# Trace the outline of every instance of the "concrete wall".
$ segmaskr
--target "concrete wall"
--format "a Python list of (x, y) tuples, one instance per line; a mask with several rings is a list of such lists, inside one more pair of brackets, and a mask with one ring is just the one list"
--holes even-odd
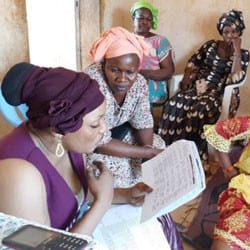
[[(202, 43), (210, 39), (220, 39), (220, 36), (217, 31), (216, 26), (217, 21), (221, 14), (228, 11), (233, 8), (243, 11), (246, 27), (242, 41), (242, 47), (250, 50), (250, 0), (225, 0), (227, 1), (212, 0), (151, 0), (152, 4), (159, 9), (159, 24), (157, 33), (167, 36), (175, 50), (176, 64), (176, 73), (182, 73), (188, 59)], [(122, 26), (132, 31), (133, 29), (131, 17), (129, 11), (135, 0), (118, 1), (110, 0), (101, 0), (100, 21), (100, 32), (102, 32), (113, 26)], [(250, 75), (249, 79), (241, 90), (241, 104), (239, 114), (248, 114), (249, 100), (248, 95), (250, 92), (250, 88), (249, 84), (250, 80)], [(87, 57), (83, 52), (83, 66), (85, 66), (89, 63)], [(95, 39), (99, 36), (96, 31), (90, 35)], [(96, 16), (97, 12), (93, 11), (92, 15)], [(92, 43), (86, 43), (87, 47)], [(95, 21), (95, 17), (91, 20)]]
[[(28, 39), (27, 32), (27, 27), (25, 5), (25, 0), (0, 0), (0, 48), (0, 83), (2, 80), (3, 76), (6, 72), (10, 66), (11, 66), (15, 63), (23, 61), (29, 61)], [(10, 125), (0, 116), (0, 136), (6, 133), (12, 129)]]
[[(216, 29), (216, 24), (218, 19), (222, 13), (234, 8), (242, 10), (247, 28), (246, 28), (243, 39), (243, 47), (244, 47), (250, 50), (250, 26), (247, 25), (250, 23), (250, 0), (227, 0), (225, 1), (211, 0), (151, 0), (152, 4), (159, 9), (159, 24), (157, 33), (167, 36), (175, 50), (176, 58), (176, 72), (181, 73), (187, 60), (194, 51), (206, 40), (220, 37)], [(108, 0), (102, 0), (101, 25), (101, 31), (105, 30), (113, 26), (122, 26), (130, 30), (133, 30), (131, 17), (130, 18), (129, 10), (135, 0), (118, 1)]]

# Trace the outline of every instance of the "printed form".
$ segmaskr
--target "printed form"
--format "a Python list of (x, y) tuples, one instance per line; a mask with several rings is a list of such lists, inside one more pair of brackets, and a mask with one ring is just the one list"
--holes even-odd
[(150, 160), (142, 164), (142, 181), (144, 182), (153, 188), (153, 192), (147, 195), (146, 195), (142, 210), (141, 222), (153, 217), (168, 213), (195, 198), (205, 189), (205, 176), (197, 148), (193, 141), (184, 140), (180, 140), (173, 143), (162, 152)]
[(156, 218), (170, 212), (182, 205), (198, 196), (205, 189), (205, 176), (197, 149), (194, 142), (185, 140), (180, 140), (170, 145), (160, 154), (148, 161), (142, 164), (142, 181), (146, 183), (153, 188), (153, 192), (146, 195), (144, 203), (142, 207), (136, 207), (128, 204), (122, 205), (114, 205), (108, 210), (101, 221), (98, 225), (93, 235), (96, 240), (108, 247), (109, 250), (128, 250), (126, 249), (141, 250), (162, 249), (171, 250), (163, 232), (161, 225)]

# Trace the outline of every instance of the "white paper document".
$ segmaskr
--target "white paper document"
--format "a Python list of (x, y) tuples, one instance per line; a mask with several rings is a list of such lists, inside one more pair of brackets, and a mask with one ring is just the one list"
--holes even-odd
[(125, 204), (127, 205), (115, 205), (110, 208), (106, 213), (94, 232), (93, 237), (99, 242), (110, 250), (147, 250), (158, 249), (171, 250), (169, 245), (166, 239), (162, 229), (162, 225), (156, 219), (152, 219), (140, 224), (141, 211), (141, 207), (136, 207), (131, 205)]
[(205, 188), (205, 177), (203, 169), (196, 145), (193, 141), (183, 140), (179, 140), (170, 145), (160, 154), (148, 161), (142, 164), (142, 181), (153, 188), (153, 192), (146, 195), (144, 205), (143, 203), (141, 218), (142, 223), (150, 218), (159, 216), (170, 212), (198, 196)]
[(156, 219), (161, 215), (168, 213), (187, 202), (193, 199), (205, 189), (205, 178), (203, 169), (197, 149), (194, 142), (184, 140), (180, 140), (172, 144), (161, 153), (152, 159), (142, 164), (142, 181), (146, 183), (153, 188), (153, 192), (146, 195), (144, 203), (142, 207), (136, 207), (128, 204), (122, 205), (114, 205), (108, 210), (94, 232), (93, 236), (99, 242), (110, 250), (148, 250), (157, 249), (171, 250), (163, 232), (161, 223)]

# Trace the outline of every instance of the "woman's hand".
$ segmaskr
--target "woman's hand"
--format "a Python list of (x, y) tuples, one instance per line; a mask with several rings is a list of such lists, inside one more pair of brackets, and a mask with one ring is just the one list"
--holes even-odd
[(153, 191), (153, 189), (144, 183), (142, 182), (140, 182), (135, 185), (131, 187), (127, 188), (116, 188), (115, 191), (114, 199), (113, 203), (126, 203), (131, 204), (137, 206), (141, 206), (144, 202), (145, 194), (149, 193)]
[(112, 172), (108, 170), (102, 162), (95, 161), (92, 166), (88, 166), (87, 169), (87, 174), (88, 186), (90, 191), (93, 196), (94, 200), (105, 200), (105, 202), (111, 204), (111, 203), (113, 199), (113, 190), (114, 192), (113, 183), (113, 177)]
[(183, 91), (188, 89), (191, 88), (192, 84), (193, 83), (189, 80), (185, 81), (184, 78), (180, 83), (180, 89)]
[(180, 89), (182, 90), (186, 90), (191, 88), (196, 78), (197, 80), (197, 73), (194, 69), (193, 71), (193, 66), (187, 66), (185, 69), (184, 75), (183, 78), (180, 83)]
[(152, 158), (162, 152), (164, 149), (160, 149), (152, 146), (150, 145), (145, 145), (144, 147), (146, 151), (146, 155), (149, 157), (144, 157), (143, 160), (144, 161)]
[(206, 79), (198, 79), (200, 80), (196, 80), (195, 85), (196, 83), (196, 89), (197, 95), (200, 95), (206, 92), (207, 88), (207, 84), (205, 80)]
[(236, 36), (233, 40), (232, 38), (232, 42), (234, 50), (234, 55), (241, 55), (241, 38), (237, 36), (237, 38)]

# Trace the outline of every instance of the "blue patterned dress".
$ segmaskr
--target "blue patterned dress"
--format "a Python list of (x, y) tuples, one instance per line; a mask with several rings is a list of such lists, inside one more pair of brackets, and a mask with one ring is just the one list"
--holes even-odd
[[(141, 65), (141, 69), (150, 70), (155, 70), (160, 69), (160, 62), (161, 62), (171, 53), (172, 49), (172, 47), (170, 43), (166, 37), (158, 35), (153, 36), (145, 38), (145, 39), (152, 47), (152, 48), (149, 55), (143, 57)], [(148, 82), (149, 94), (149, 99), (150, 103), (161, 103), (165, 102), (168, 97), (167, 83), (165, 80), (157, 81), (150, 79), (148, 79), (147, 84)]]

